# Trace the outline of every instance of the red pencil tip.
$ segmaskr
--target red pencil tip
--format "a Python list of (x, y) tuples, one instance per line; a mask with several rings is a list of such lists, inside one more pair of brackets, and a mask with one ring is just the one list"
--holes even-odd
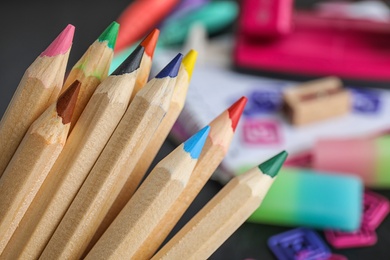
[(67, 124), (71, 122), (72, 117), (77, 100), (80, 87), (81, 83), (77, 80), (76, 79), (69, 87), (58, 99), (56, 108), (58, 116), (62, 117), (62, 122), (63, 124)]
[(242, 97), (232, 105), (229, 109), (228, 109), (230, 120), (231, 118), (233, 131), (235, 131), (237, 125), (244, 109), (247, 102), (247, 98), (246, 97)]
[(156, 46), (160, 31), (156, 28), (150, 33), (146, 36), (146, 38), (139, 44), (145, 48), (145, 53), (152, 58), (153, 58), (154, 51)]
[(46, 50), (42, 52), (40, 56), (47, 56), (51, 57), (66, 53), (70, 48), (71, 46), (74, 34), (75, 28), (73, 25), (69, 24), (56, 38), (46, 49)]

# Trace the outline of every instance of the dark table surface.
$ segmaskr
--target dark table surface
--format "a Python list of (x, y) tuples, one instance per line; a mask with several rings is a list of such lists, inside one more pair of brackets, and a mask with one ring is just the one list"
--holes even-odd
[[(95, 0), (77, 1), (73, 0), (63, 1), (44, 1), (1, 1), (0, 6), (0, 77), (1, 81), (0, 88), (0, 117), (3, 114), (25, 70), (67, 24), (74, 24), (76, 30), (68, 65), (68, 70), (73, 65), (108, 24), (115, 20), (124, 8), (128, 5), (130, 1), (111, 1)], [(291, 229), (293, 227), (282, 227), (248, 223), (244, 223), (209, 259), (243, 259), (247, 258), (262, 259), (275, 259), (265, 244), (267, 240), (271, 235)], [(388, 217), (377, 230), (378, 240), (377, 244), (371, 247), (345, 250), (333, 250), (333, 252), (345, 255), (350, 259), (390, 259), (390, 218)], [(181, 227), (215, 194), (223, 187), (215, 181), (209, 181), (173, 231), (173, 234)], [(173, 143), (167, 140), (154, 162), (155, 164), (177, 146)], [(390, 191), (379, 192), (390, 199)], [(299, 1), (302, 7), (311, 1)], [(319, 235), (323, 236), (322, 231), (318, 230)]]

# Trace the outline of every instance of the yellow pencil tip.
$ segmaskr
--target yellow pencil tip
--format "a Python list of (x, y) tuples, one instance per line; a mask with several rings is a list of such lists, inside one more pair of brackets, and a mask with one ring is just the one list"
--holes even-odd
[(184, 57), (182, 61), (182, 63), (184, 66), (188, 74), (188, 79), (191, 80), (192, 75), (193, 71), (196, 61), (198, 54), (198, 52), (194, 50), (190, 50)]

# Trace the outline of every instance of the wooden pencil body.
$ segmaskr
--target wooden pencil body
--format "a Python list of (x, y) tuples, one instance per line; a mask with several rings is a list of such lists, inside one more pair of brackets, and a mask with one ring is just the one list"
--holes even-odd
[(126, 110), (128, 105), (135, 80), (136, 73), (108, 77), (96, 90), (90, 100), (72, 132), (60, 156), (53, 167), (38, 193), (31, 206), (26, 213), (18, 228), (10, 241), (3, 254), (8, 259), (37, 259), (43, 250), (87, 176)]
[(151, 259), (207, 259), (254, 211), (258, 207), (273, 181), (273, 178), (260, 172), (257, 167), (250, 171), (233, 179), (200, 211)]
[(34, 62), (26, 71), (22, 78), (12, 99), (7, 108), (7, 109), (0, 122), (0, 176), (1, 176), (30, 126), (57, 98), (60, 92), (63, 82), (64, 75), (69, 54), (69, 51), (64, 54), (52, 57), (44, 56), (39, 56)]
[(149, 88), (143, 88), (131, 103), (124, 116), (89, 174), (87, 178), (43, 252), (40, 259), (53, 259), (57, 258), (72, 259), (80, 258), (105, 215), (108, 211), (123, 185), (124, 182), (128, 177), (149, 141), (166, 113), (172, 95), (174, 83), (174, 79), (165, 79), (161, 80), (163, 86), (154, 86), (155, 83), (159, 84), (160, 80), (153, 79)]
[(133, 100), (135, 96), (145, 85), (147, 83), (150, 72), (152, 65), (152, 61), (151, 57), (144, 53), (141, 61), (140, 68), (137, 78), (133, 93), (132, 94), (131, 100)]
[[(58, 116), (54, 104), (52, 109), (48, 110), (37, 120), (33, 123), (5, 171), (3, 176), (0, 181), (0, 234), (2, 234), (0, 238), (0, 254), (2, 253), (11, 236), (15, 230), (41, 185), (61, 151), (65, 143), (69, 128), (69, 124), (62, 124), (62, 118)], [(46, 121), (49, 116), (50, 121)]]
[(230, 120), (227, 112), (225, 111), (210, 124), (210, 133), (207, 138), (200, 157), (190, 178), (188, 184), (170, 209), (168, 214), (161, 219), (159, 224), (159, 228), (154, 230), (150, 237), (142, 246), (140, 250), (143, 254), (140, 258), (143, 259), (150, 259), (158, 249), (196, 197), (214, 172), (227, 153), (227, 149), (232, 139), (234, 133), (231, 127), (231, 120)]
[(167, 137), (173, 125), (174, 124), (183, 108), (188, 89), (189, 81), (188, 74), (182, 65), (180, 68), (175, 87), (169, 107), (168, 111), (149, 143), (136, 165), (129, 178), (124, 185), (104, 219), (100, 225), (92, 240), (90, 245), (88, 247), (87, 251), (89, 251), (112, 222), (133, 195), (147, 171), (160, 148)]
[(160, 162), (150, 174), (121, 212), (93, 248), (86, 258), (87, 259), (146, 259), (139, 256), (144, 254), (139, 251), (143, 244), (150, 238), (150, 234), (156, 229), (160, 228), (159, 224), (161, 219), (166, 215), (175, 201), (186, 185), (190, 175), (196, 163), (189, 154), (183, 151), (183, 145), (182, 145)]
[(107, 78), (108, 73), (112, 58), (113, 58), (113, 50), (107, 46), (107, 42), (101, 42), (97, 41), (89, 47), (87, 51), (82, 57), (74, 66), (68, 76), (61, 91), (62, 93), (67, 90), (70, 85), (76, 80), (81, 81), (80, 91), (74, 112), (72, 118), (71, 128), (73, 128), (97, 87), (103, 80)]

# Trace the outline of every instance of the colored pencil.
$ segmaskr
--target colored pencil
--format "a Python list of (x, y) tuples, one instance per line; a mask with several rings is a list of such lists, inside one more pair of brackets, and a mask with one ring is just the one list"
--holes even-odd
[(147, 147), (141, 156), (129, 178), (115, 200), (114, 203), (100, 225), (91, 242), (91, 245), (87, 248), (91, 248), (112, 222), (126, 204), (128, 202), (138, 186), (169, 133), (172, 127), (179, 115), (184, 105), (191, 76), (196, 61), (197, 51), (190, 51), (183, 59), (179, 71), (175, 87), (168, 111), (152, 138)]
[(145, 48), (145, 51), (142, 60), (136, 83), (132, 95), (131, 100), (133, 100), (135, 96), (142, 87), (147, 83), (152, 65), (152, 61), (154, 52), (157, 42), (159, 34), (159, 29), (155, 29), (139, 44)]
[(200, 157), (187, 185), (182, 193), (174, 204), (170, 212), (159, 222), (160, 229), (155, 229), (141, 249), (142, 255), (139, 255), (140, 259), (150, 259), (158, 249), (174, 227), (195, 198), (217, 168), (225, 156), (232, 140), (235, 130), (245, 106), (247, 99), (242, 97), (212, 121), (209, 123), (210, 131)]
[(160, 250), (152, 259), (207, 259), (260, 205), (268, 190), (275, 179), (278, 172), (288, 154), (284, 151), (245, 173), (232, 179), (215, 197), (211, 200)]
[(208, 125), (192, 137), (182, 144), (157, 164), (153, 170), (136, 192), (132, 198), (126, 205), (112, 224), (98, 241), (87, 256), (86, 259), (144, 259), (140, 250), (145, 242), (150, 238), (150, 234), (155, 230), (160, 228), (160, 220), (169, 213), (178, 197), (186, 186), (198, 159), (209, 131)]
[(72, 68), (65, 82), (61, 92), (66, 91), (69, 86), (76, 80), (80, 81), (81, 83), (80, 91), (72, 119), (71, 128), (71, 132), (81, 114), (96, 88), (108, 75), (108, 71), (113, 57), (113, 52), (119, 27), (119, 23), (112, 22), (103, 32), (98, 38), (87, 50), (77, 63)]
[(31, 124), (56, 100), (60, 92), (63, 82), (65, 72), (74, 32), (74, 26), (68, 25), (52, 43), (36, 59), (29, 67), (24, 74), (5, 113), (0, 122), (0, 178)]
[(170, 13), (180, 0), (169, 0), (165, 1), (155, 0), (139, 0), (131, 3), (120, 15), (117, 20), (121, 26), (118, 37), (117, 43), (115, 49), (116, 52), (121, 50), (129, 46), (137, 41), (144, 35), (161, 21), (165, 17)]
[(48, 107), (42, 115), (35, 120), (29, 129), (7, 167), (0, 181), (0, 254), (1, 254), (38, 190), (61, 151), (67, 138), (70, 126), (70, 121), (77, 98), (80, 83), (76, 81), (69, 89), (61, 95), (57, 102)]
[(182, 57), (180, 53), (153, 79), (143, 88), (138, 93), (130, 105), (88, 176), (50, 240), (42, 254), (40, 259), (69, 259), (80, 258), (107, 212), (135, 166), (135, 162), (137, 162), (168, 109)]
[(4, 251), (3, 256), (9, 259), (37, 259), (42, 252), (83, 183), (126, 110), (128, 106), (143, 54), (144, 48), (140, 46), (123, 62), (121, 66), (100, 84), (94, 93), (76, 124), (63, 150), (38, 193), (31, 206), (26, 213), (18, 228)]

